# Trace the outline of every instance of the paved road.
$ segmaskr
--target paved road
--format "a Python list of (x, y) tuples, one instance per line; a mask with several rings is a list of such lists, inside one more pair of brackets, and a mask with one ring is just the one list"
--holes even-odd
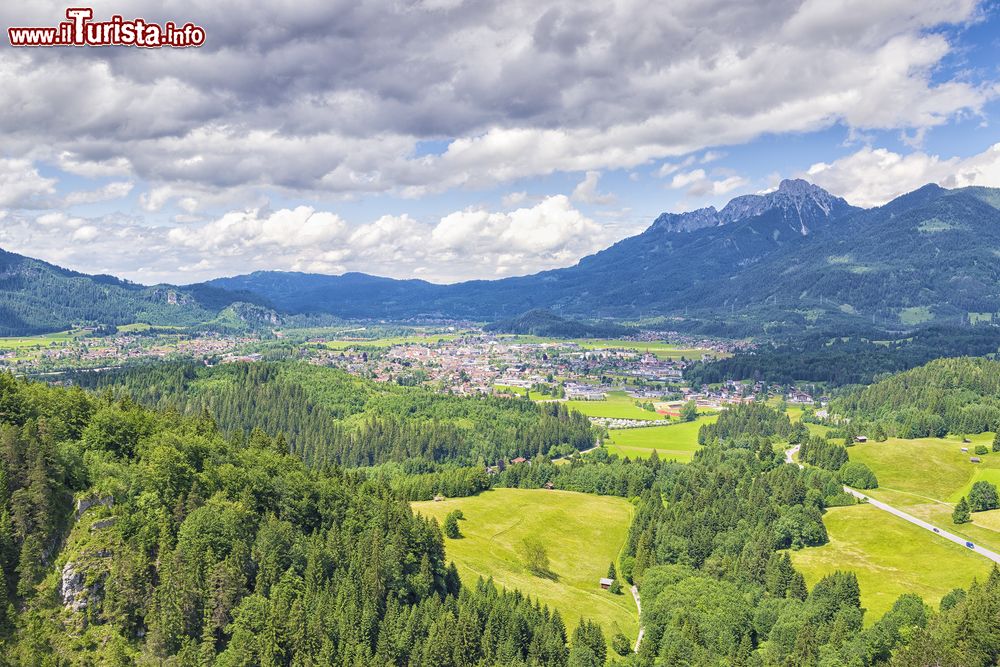
[(633, 585), (630, 590), (635, 601), (640, 620), (639, 625), (639, 629), (637, 639), (634, 648), (634, 652), (638, 653), (644, 634), (644, 628), (641, 622), (641, 605), (639, 593), (637, 586)]
[[(938, 536), (953, 542), (989, 559), (996, 563), (1000, 563), (1000, 554), (978, 545), (968, 547), (969, 541), (965, 538), (936, 527), (931, 524), (903, 511), (870, 497), (865, 494), (850, 487), (844, 486), (844, 491), (859, 499), (867, 501), (871, 505), (927, 530)], [(785, 459), (787, 463), (795, 464), (802, 468), (802, 464), (796, 463), (793, 456), (799, 450), (799, 446), (795, 446), (785, 451)]]

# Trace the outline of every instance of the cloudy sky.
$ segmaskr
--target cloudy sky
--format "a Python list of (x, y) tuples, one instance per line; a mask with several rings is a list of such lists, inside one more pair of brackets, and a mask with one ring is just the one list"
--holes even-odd
[[(159, 22), (195, 22), (207, 30), (207, 43), (200, 49), (72, 48), (14, 49), (0, 37), (0, 247), (88, 272), (111, 273), (144, 283), (184, 283), (264, 269), (337, 273), (355, 271), (444, 282), (517, 275), (565, 265), (646, 227), (658, 213), (722, 204), (735, 195), (766, 190), (785, 177), (803, 176), (858, 205), (871, 206), (931, 181), (950, 187), (972, 184), (1000, 186), (1000, 17), (995, 3), (965, 0), (685, 0), (668, 2), (416, 0), (213, 0), (93, 0), (96, 20), (116, 14)], [(7, 0), (0, 8), (3, 26), (56, 26), (68, 5), (47, 0)]]

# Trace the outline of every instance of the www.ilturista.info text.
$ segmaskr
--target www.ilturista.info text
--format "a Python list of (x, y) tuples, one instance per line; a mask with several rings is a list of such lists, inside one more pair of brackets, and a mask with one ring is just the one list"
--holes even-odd
[(162, 25), (139, 18), (128, 20), (119, 15), (112, 16), (108, 21), (93, 21), (93, 10), (89, 8), (71, 8), (66, 10), (67, 20), (54, 27), (8, 27), (8, 35), (11, 46), (18, 47), (99, 46), (131, 46), (147, 48), (171, 47), (175, 48), (200, 47), (206, 42), (206, 32), (204, 28), (189, 22), (181, 26), (173, 22), (167, 22)]

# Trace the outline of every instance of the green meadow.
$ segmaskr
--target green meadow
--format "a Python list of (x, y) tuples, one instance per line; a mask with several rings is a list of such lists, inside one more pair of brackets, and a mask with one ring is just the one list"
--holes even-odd
[(935, 537), (925, 530), (868, 504), (832, 508), (823, 516), (830, 540), (826, 545), (790, 552), (794, 563), (804, 576), (810, 588), (823, 576), (839, 570), (855, 572), (859, 582), (862, 606), (868, 609), (864, 621), (869, 625), (882, 616), (902, 593), (916, 593), (935, 608), (942, 596), (957, 587), (967, 588), (974, 579), (984, 580), (991, 570), (992, 562), (956, 544)]
[(338, 351), (358, 348), (388, 348), (393, 346), (410, 344), (433, 345), (442, 342), (448, 342), (459, 338), (462, 334), (429, 334), (427, 335), (416, 335), (376, 338), (343, 339), (328, 341), (322, 344), (328, 349)]
[[(968, 492), (974, 482), (984, 479), (1000, 486), (1000, 452), (980, 455), (981, 463), (973, 464), (969, 462), (977, 443), (992, 446), (993, 432), (969, 436), (971, 443), (963, 443), (960, 436), (908, 440), (890, 439), (884, 442), (870, 442), (847, 448), (851, 460), (862, 461), (872, 469), (879, 481), (879, 488), (868, 492), (873, 497), (890, 504), (926, 521), (995, 551), (1000, 551), (1000, 522), (997, 511), (972, 513), (972, 523), (957, 526), (950, 520), (954, 504)], [(962, 447), (967, 447), (971, 452), (961, 452)]]
[[(871, 468), (878, 478), (880, 489), (898, 492), (910, 497), (904, 504), (917, 504), (931, 500), (943, 502), (955, 502), (965, 493), (975, 480), (984, 475), (996, 481), (995, 473), (1000, 470), (1000, 452), (980, 455), (981, 463), (975, 465), (969, 461), (977, 444), (992, 446), (993, 433), (985, 433), (968, 437), (971, 443), (963, 443), (960, 436), (906, 440), (893, 438), (883, 442), (869, 442), (848, 448), (850, 459), (863, 462)], [(970, 452), (961, 452), (962, 447), (968, 448)]]
[[(619, 630), (634, 640), (638, 630), (637, 609), (625, 586), (623, 594), (616, 595), (599, 588), (598, 579), (606, 576), (609, 564), (616, 560), (624, 544), (634, 509), (625, 499), (554, 490), (494, 489), (472, 497), (412, 503), (415, 511), (443, 522), (449, 512), (460, 508), (466, 519), (459, 522), (462, 538), (445, 540), (447, 559), (455, 562), (464, 583), (471, 584), (479, 577), (492, 577), (499, 586), (520, 590), (561, 613), (568, 630), (574, 628), (582, 616), (601, 623), (608, 639)], [(552, 577), (536, 577), (525, 568), (518, 549), (526, 537), (536, 537), (546, 546)]]
[(588, 416), (599, 417), (645, 420), (664, 420), (665, 416), (652, 411), (646, 410), (635, 405), (636, 399), (623, 392), (609, 392), (605, 400), (574, 400), (566, 401), (567, 407)]
[(587, 350), (608, 349), (628, 350), (643, 353), (650, 353), (661, 359), (699, 359), (706, 354), (715, 357), (728, 356), (711, 350), (696, 348), (687, 348), (659, 341), (635, 341), (611, 339), (565, 339), (524, 335), (507, 336), (512, 342), (531, 343), (574, 343)]
[(54, 333), (34, 336), (14, 337), (6, 337), (0, 338), (0, 350), (20, 350), (43, 347), (48, 347), (55, 344), (67, 343), (83, 335), (84, 332), (77, 330)]
[(674, 460), (688, 463), (699, 446), (697, 442), (698, 431), (703, 424), (714, 422), (718, 417), (714, 415), (706, 415), (695, 421), (661, 426), (630, 429), (614, 429), (609, 431), (609, 436), (604, 444), (608, 451), (623, 457), (636, 458), (648, 458), (655, 449), (660, 460)]

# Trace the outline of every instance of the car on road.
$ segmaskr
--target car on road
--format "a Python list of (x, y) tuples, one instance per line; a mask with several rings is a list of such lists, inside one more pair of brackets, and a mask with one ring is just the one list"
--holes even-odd
[(940, 530), (936, 527), (934, 527), (933, 530), (936, 533), (940, 533)]
[(965, 546), (971, 549), (975, 549), (975, 545), (971, 542), (967, 541), (965, 544)]

